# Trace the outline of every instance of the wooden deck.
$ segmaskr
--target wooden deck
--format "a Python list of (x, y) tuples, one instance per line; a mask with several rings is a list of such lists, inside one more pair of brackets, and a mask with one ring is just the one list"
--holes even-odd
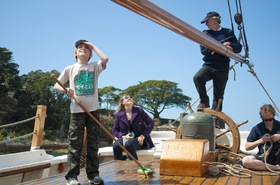
[[(181, 185), (185, 184), (194, 185), (280, 185), (280, 176), (276, 176), (268, 172), (262, 172), (265, 174), (263, 175), (250, 174), (253, 176), (250, 178), (241, 178), (233, 176), (226, 176), (222, 175), (215, 177), (206, 175), (205, 177), (176, 176), (160, 175), (159, 172), (159, 159), (154, 159), (144, 163), (142, 161), (142, 165), (153, 170), (153, 174), (148, 178), (143, 175), (138, 174), (137, 171), (140, 167), (133, 161), (111, 161), (100, 164), (100, 175), (104, 180), (104, 185), (139, 185), (137, 184), (146, 185), (150, 184), (157, 185), (175, 185), (173, 184)], [(66, 182), (64, 177), (65, 173), (60, 175), (51, 177), (49, 178), (36, 180), (27, 182), (21, 184), (36, 185), (65, 185)], [(83, 168), (79, 177), (78, 176), (79, 180), (82, 185), (88, 185), (85, 169)]]

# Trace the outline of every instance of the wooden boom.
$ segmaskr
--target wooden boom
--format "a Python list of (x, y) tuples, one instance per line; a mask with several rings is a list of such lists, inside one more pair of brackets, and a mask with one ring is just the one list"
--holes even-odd
[(233, 52), (221, 43), (197, 29), (195, 28), (164, 10), (147, 0), (111, 0), (114, 2), (145, 17), (171, 30), (191, 40), (212, 50), (218, 53), (226, 56), (235, 60), (239, 62), (244, 62), (245, 58), (239, 54)]

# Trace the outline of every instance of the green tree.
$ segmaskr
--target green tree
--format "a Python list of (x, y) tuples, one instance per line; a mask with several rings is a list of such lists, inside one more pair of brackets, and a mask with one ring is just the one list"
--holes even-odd
[(12, 52), (11, 52), (6, 48), (4, 48), (0, 47), (0, 124), (2, 124), (10, 121), (11, 118), (13, 118), (13, 114), (17, 111), (18, 103), (16, 99), (14, 97), (15, 92), (20, 89), (21, 89), (21, 84), (18, 67), (19, 67), (17, 63), (12, 62)]
[(141, 82), (137, 85), (129, 87), (122, 92), (129, 94), (133, 96), (135, 105), (138, 105), (144, 108), (147, 112), (151, 113), (154, 117), (155, 118), (160, 118), (160, 112), (161, 114), (164, 110), (172, 108), (177, 107), (184, 109), (186, 108), (187, 104), (191, 99), (191, 98), (187, 96), (182, 94), (182, 90), (176, 86), (178, 85), (178, 84), (174, 82), (163, 80), (149, 80), (142, 83), (143, 82)]
[[(53, 85), (51, 87), (52, 95), (52, 99), (50, 102), (53, 108), (53, 114), (52, 112), (53, 120), (57, 123), (59, 135), (60, 138), (66, 138), (66, 135), (68, 131), (68, 128), (70, 120), (70, 100), (65, 92), (58, 92), (53, 89), (53, 86), (55, 82), (52, 78), (53, 81)], [(51, 76), (53, 76), (58, 77), (60, 73), (58, 71), (54, 70), (52, 71), (51, 72)]]
[(112, 110), (112, 108), (118, 105), (119, 95), (122, 91), (121, 89), (116, 88), (112, 86), (105, 86), (107, 87), (99, 88), (98, 93), (99, 91), (99, 100), (100, 104), (104, 104), (106, 105), (106, 109), (111, 110)]
[[(65, 93), (58, 93), (54, 91), (53, 86), (55, 82), (52, 76), (57, 76), (60, 74), (55, 70), (48, 72), (43, 72), (40, 70), (32, 71), (25, 75), (22, 75), (21, 77), (24, 88), (17, 96), (20, 105), (20, 109), (18, 112), (18, 120), (26, 119), (33, 116), (36, 111), (38, 105), (47, 105), (47, 117), (45, 123), (45, 127), (48, 131), (49, 136), (46, 137), (56, 136), (60, 133), (60, 136), (63, 137), (65, 130), (60, 127), (65, 128), (65, 124), (69, 124), (69, 101)], [(30, 128), (33, 128), (33, 125), (29, 125)], [(63, 133), (60, 131), (63, 130)]]

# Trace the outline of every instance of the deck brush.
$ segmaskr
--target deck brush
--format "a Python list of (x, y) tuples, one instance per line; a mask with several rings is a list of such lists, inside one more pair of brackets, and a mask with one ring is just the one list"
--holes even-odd
[(149, 175), (153, 173), (154, 172), (150, 169), (145, 167), (142, 167), (138, 169), (137, 172), (138, 174)]

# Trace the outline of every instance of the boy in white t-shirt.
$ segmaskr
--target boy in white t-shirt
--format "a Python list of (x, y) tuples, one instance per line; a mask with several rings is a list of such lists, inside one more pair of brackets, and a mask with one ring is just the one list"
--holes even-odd
[[(75, 97), (95, 118), (99, 120), (99, 116), (98, 111), (99, 107), (98, 98), (98, 78), (100, 74), (106, 67), (108, 60), (107, 56), (98, 48), (94, 45), (85, 40), (80, 40), (75, 43), (75, 53), (76, 63), (68, 66), (63, 70), (58, 79), (63, 84), (69, 82), (69, 88), (67, 88), (67, 94), (70, 98)], [(68, 136), (69, 143), (68, 152), (68, 172), (65, 177), (67, 181), (67, 185), (80, 185), (77, 178), (80, 172), (80, 159), (83, 146), (84, 129), (86, 126), (87, 137), (86, 171), (90, 184), (102, 184), (103, 180), (99, 176), (98, 144), (99, 127), (80, 107), (72, 98), (70, 106), (71, 115)], [(100, 60), (96, 62), (88, 62), (92, 56), (92, 50), (96, 53)], [(63, 88), (56, 82), (54, 89), (59, 92), (65, 92)]]

